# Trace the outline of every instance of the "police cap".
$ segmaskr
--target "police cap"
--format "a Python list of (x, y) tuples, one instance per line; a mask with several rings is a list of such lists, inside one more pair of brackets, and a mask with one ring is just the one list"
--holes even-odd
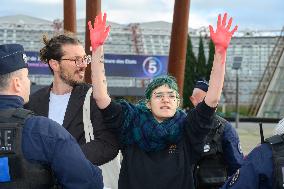
[(0, 75), (2, 75), (10, 73), (18, 70), (23, 68), (27, 68), (27, 58), (25, 54), (24, 53), (24, 49), (22, 45), (16, 44), (3, 44), (5, 45), (0, 45)]
[(196, 81), (194, 89), (195, 88), (196, 88), (200, 89), (205, 92), (209, 91), (208, 90), (208, 88), (209, 86), (207, 81), (203, 79), (200, 79)]

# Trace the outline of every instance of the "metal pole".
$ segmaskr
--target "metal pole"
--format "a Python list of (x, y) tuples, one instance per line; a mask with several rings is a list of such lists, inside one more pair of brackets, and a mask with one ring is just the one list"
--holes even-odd
[(189, 16), (190, 0), (175, 0), (173, 19), (170, 47), (169, 58), (168, 69), (168, 73), (176, 78), (179, 89), (180, 96), (184, 95), (183, 94), (184, 73), (185, 67), (186, 51), (187, 45), (188, 23)]
[(238, 128), (239, 120), (239, 80), (238, 73), (238, 69), (236, 69), (236, 114), (235, 127)]
[(64, 31), (68, 31), (74, 33), (76, 33), (76, 0), (64, 0), (63, 4), (64, 8)]
[[(91, 55), (90, 46), (91, 46), (90, 39), (89, 34), (90, 36), (88, 25), (88, 21), (91, 21), (93, 25), (96, 15), (98, 15), (101, 11), (101, 0), (86, 0), (86, 16), (85, 41), (85, 48), (86, 54)], [(85, 81), (88, 83), (91, 83), (91, 68), (90, 63), (86, 69), (85, 77)]]

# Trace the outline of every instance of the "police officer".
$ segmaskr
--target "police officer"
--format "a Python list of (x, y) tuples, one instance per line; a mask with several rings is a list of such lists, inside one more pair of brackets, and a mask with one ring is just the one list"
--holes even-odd
[(283, 188), (284, 184), (284, 171), (283, 173), (284, 165), (284, 128), (284, 118), (278, 124), (275, 129), (275, 135), (265, 140), (265, 143), (258, 146), (251, 151), (245, 158), (242, 167), (236, 171), (236, 173), (231, 177), (226, 182), (221, 189), (229, 188), (236, 189), (278, 189)]
[(37, 189), (54, 188), (59, 187), (73, 189), (99, 189), (103, 188), (101, 170), (97, 167), (91, 164), (85, 157), (75, 139), (61, 126), (55, 122), (47, 118), (33, 115), (31, 111), (26, 110), (22, 108), (24, 103), (28, 102), (30, 91), (30, 81), (28, 77), (28, 71), (23, 46), (16, 44), (8, 44), (4, 45), (0, 45), (0, 189), (15, 189), (19, 188), (24, 189)]
[[(214, 120), (215, 130), (213, 128), (205, 140), (204, 151), (201, 159), (198, 163), (195, 170), (195, 180), (197, 189), (204, 188), (218, 188), (222, 186), (229, 176), (230, 176), (241, 166), (243, 159), (243, 154), (240, 145), (239, 137), (236, 131), (229, 122), (219, 116), (215, 115)], [(205, 97), (208, 90), (208, 84), (206, 80), (200, 79), (196, 83), (191, 96), (190, 99), (193, 105), (196, 107), (198, 103), (202, 102)]]

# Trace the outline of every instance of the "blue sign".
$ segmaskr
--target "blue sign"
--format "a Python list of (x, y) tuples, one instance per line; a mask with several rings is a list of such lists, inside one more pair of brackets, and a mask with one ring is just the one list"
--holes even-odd
[[(150, 78), (161, 75), (167, 74), (168, 60), (168, 56), (155, 56), (133, 55), (125, 55), (105, 54), (104, 59), (105, 57), (105, 64), (106, 76), (112, 76), (131, 77), (146, 78)], [(39, 53), (35, 52), (25, 52), (28, 58), (29, 72), (31, 74), (47, 75), (51, 74), (47, 64), (42, 63), (39, 58)]]
[(48, 64), (42, 63), (39, 57), (39, 53), (37, 52), (33, 52), (27, 51), (29, 52), (25, 52), (27, 57), (28, 63), (29, 74), (36, 75), (51, 75), (51, 72), (49, 68)]
[(161, 75), (167, 74), (168, 61), (168, 57), (166, 56), (153, 56), (131, 55), (120, 55), (106, 54), (105, 57), (105, 64), (106, 76), (114, 76), (133, 77), (146, 78), (150, 78)]

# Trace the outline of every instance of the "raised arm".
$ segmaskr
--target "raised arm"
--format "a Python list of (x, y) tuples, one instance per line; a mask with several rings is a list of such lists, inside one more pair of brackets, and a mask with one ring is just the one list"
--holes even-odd
[(226, 23), (227, 21), (227, 13), (225, 13), (223, 19), (221, 19), (221, 15), (219, 13), (218, 17), (217, 28), (215, 33), (211, 25), (209, 26), (210, 32), (210, 36), (215, 45), (215, 53), (213, 65), (210, 77), (209, 86), (207, 94), (205, 98), (205, 102), (208, 106), (212, 107), (216, 107), (220, 99), (221, 94), (223, 86), (225, 71), (226, 54), (227, 48), (228, 47), (232, 36), (237, 29), (236, 25), (233, 30), (229, 31), (231, 27), (232, 22), (232, 18), (230, 18), (228, 24)]
[(93, 88), (93, 97), (95, 100), (99, 108), (102, 109), (106, 108), (110, 103), (111, 99), (107, 91), (107, 85), (105, 73), (104, 64), (103, 45), (108, 35), (110, 30), (110, 26), (106, 27), (106, 13), (104, 14), (102, 19), (102, 15), (101, 13), (95, 18), (94, 27), (92, 27), (92, 25), (90, 21), (88, 22), (90, 33), (90, 37), (92, 49), (92, 61), (91, 68), (92, 74), (91, 76)]

